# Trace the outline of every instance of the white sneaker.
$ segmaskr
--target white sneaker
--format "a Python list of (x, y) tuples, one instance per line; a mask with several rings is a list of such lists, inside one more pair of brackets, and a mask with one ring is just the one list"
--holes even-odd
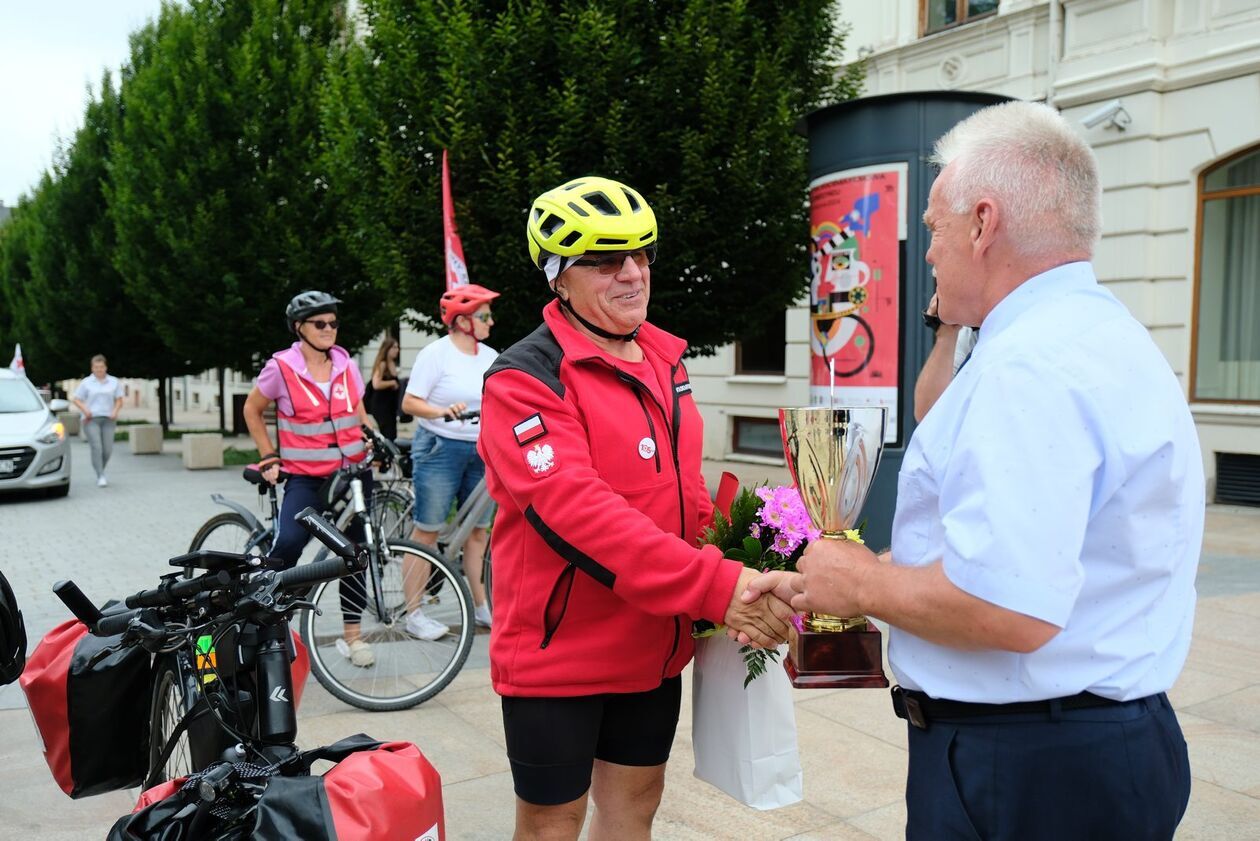
[(350, 660), (353, 665), (364, 668), (373, 666), (376, 661), (370, 645), (361, 639), (357, 639), (349, 643), (343, 638), (338, 638), (335, 642), (335, 649), (343, 656)]
[(488, 628), (492, 627), (492, 614), (488, 604), (483, 604), (475, 607), (474, 616), (476, 625)]
[(103, 474), (98, 477), (97, 483), (98, 487), (105, 487), (109, 484), (106, 478)]
[(424, 615), (422, 608), (417, 608), (407, 616), (405, 627), (407, 633), (417, 638), (429, 641), (436, 641), (450, 632), (450, 628), (446, 625)]

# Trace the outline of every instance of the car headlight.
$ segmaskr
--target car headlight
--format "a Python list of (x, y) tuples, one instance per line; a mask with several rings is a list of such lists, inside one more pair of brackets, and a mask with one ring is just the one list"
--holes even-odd
[(63, 423), (59, 421), (55, 421), (44, 427), (37, 436), (36, 440), (40, 443), (47, 444), (55, 444), (65, 439), (65, 427)]

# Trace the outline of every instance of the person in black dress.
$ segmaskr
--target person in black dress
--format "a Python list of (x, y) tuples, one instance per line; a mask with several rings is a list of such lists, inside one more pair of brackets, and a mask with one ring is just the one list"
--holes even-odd
[(400, 353), (399, 341), (390, 336), (386, 336), (377, 353), (371, 374), (371, 382), (373, 390), (368, 409), (377, 422), (381, 434), (392, 442), (397, 436), (397, 411), (399, 395), (398, 361)]

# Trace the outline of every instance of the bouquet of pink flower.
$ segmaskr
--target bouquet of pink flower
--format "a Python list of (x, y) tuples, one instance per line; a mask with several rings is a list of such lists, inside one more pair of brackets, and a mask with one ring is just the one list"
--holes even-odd
[[(744, 488), (734, 497), (727, 513), (715, 510), (713, 527), (706, 529), (700, 542), (717, 546), (726, 558), (736, 560), (757, 571), (780, 570), (795, 571), (796, 563), (808, 542), (819, 537), (819, 532), (812, 524), (795, 487), (778, 486), (773, 488), (763, 485), (752, 489)], [(766, 671), (767, 663), (778, 659), (778, 651), (745, 646), (740, 649), (748, 669), (744, 686)], [(697, 624), (693, 637), (703, 638), (724, 630), (724, 626), (703, 622)]]

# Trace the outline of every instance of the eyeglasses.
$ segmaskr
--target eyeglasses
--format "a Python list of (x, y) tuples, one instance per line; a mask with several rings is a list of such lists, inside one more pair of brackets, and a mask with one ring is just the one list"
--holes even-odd
[(658, 251), (654, 245), (628, 252), (616, 252), (586, 256), (575, 261), (573, 265), (595, 267), (603, 275), (613, 275), (621, 270), (627, 257), (631, 258), (639, 268), (643, 268), (654, 263)]
[(471, 317), (483, 323), (490, 323), (493, 319), (493, 314), (489, 311), (482, 313), (475, 313), (471, 315)]
[(339, 327), (339, 320), (307, 319), (304, 323), (312, 324), (318, 330), (331, 329), (336, 331)]

